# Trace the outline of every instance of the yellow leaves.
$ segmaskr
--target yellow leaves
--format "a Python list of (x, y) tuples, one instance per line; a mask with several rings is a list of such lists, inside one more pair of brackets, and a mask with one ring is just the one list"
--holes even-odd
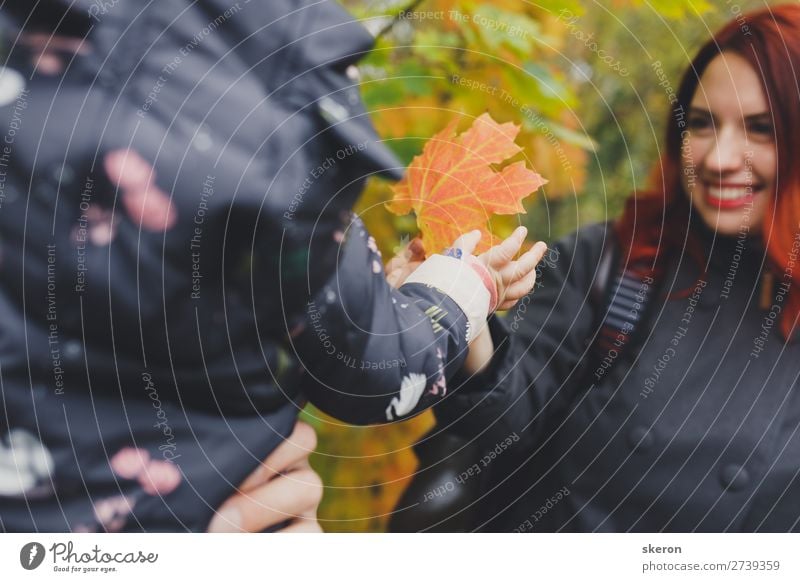
[[(648, 4), (651, 9), (667, 18), (676, 19), (697, 17), (699, 15), (714, 10), (714, 6), (706, 0), (649, 0)], [(645, 0), (635, 0), (635, 5), (643, 5)], [(628, 4), (633, 3), (629, 0)]]

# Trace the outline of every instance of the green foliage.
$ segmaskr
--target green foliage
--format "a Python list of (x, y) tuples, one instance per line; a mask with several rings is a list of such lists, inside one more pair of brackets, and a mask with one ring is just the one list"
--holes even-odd
[[(588, 187), (580, 195), (550, 209), (557, 233), (567, 233), (582, 224), (616, 217), (620, 213), (625, 200), (633, 191), (648, 189), (651, 170), (663, 151), (663, 140), (669, 108), (667, 88), (662, 86), (654, 64), (658, 62), (672, 90), (677, 90), (681, 77), (698, 49), (707, 39), (709, 34), (737, 15), (739, 10), (745, 11), (765, 6), (763, 0), (742, 1), (737, 4), (719, 3), (710, 11), (708, 3), (689, 0), (674, 2), (665, 0), (637, 10), (611, 11), (594, 3), (575, 23), (575, 27), (594, 34), (596, 44), (624, 64), (629, 72), (627, 76), (615, 75), (595, 52), (588, 51), (584, 45), (575, 46), (569, 55), (573, 62), (580, 63), (589, 71), (588, 79), (575, 86), (581, 105), (579, 109), (582, 124), (599, 145), (596, 155), (589, 158), (586, 166)], [(681, 19), (677, 22), (654, 14), (653, 8), (660, 8), (670, 5), (661, 11), (661, 16)]]
[[(425, 140), (454, 118), (464, 117), (464, 125), (487, 110), (498, 122), (512, 121), (523, 126), (517, 142), (524, 147), (528, 165), (550, 180), (521, 218), (492, 221), (500, 237), (522, 220), (534, 238), (550, 241), (586, 223), (616, 217), (628, 195), (647, 186), (647, 178), (660, 153), (669, 100), (652, 64), (657, 61), (673, 87), (709, 31), (736, 16), (738, 11), (765, 5), (763, 0), (711, 3), (706, 0), (613, 0), (603, 3), (586, 0), (473, 0), (341, 1), (374, 32), (382, 31), (374, 50), (362, 63), (362, 94), (379, 133), (406, 164), (421, 150)], [(381, 531), (391, 511), (416, 463), (409, 447), (433, 422), (430, 415), (384, 428), (357, 428), (344, 426), (310, 408), (306, 413), (319, 432), (319, 449), (312, 462), (328, 485), (320, 515), (327, 531)], [(416, 230), (413, 218), (392, 216), (382, 206), (391, 197), (387, 184), (375, 179), (369, 185), (358, 207), (387, 259)]]

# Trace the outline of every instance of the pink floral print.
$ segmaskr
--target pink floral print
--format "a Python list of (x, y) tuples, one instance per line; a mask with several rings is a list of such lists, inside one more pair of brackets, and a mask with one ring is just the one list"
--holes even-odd
[(119, 451), (111, 458), (110, 465), (115, 474), (124, 479), (137, 479), (143, 490), (150, 495), (167, 495), (176, 489), (180, 483), (181, 479), (180, 471), (173, 463), (163, 460), (152, 460), (148, 452), (140, 448), (126, 447)]
[(159, 232), (165, 231), (173, 227), (177, 221), (177, 213), (169, 197), (155, 182), (155, 169), (139, 153), (131, 149), (118, 149), (105, 154), (104, 167), (111, 182), (121, 190), (121, 200), (128, 214), (134, 222), (144, 229)]

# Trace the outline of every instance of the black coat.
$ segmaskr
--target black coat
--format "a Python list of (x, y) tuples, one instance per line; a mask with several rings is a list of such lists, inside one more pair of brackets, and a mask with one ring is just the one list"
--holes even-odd
[(795, 531), (800, 529), (800, 394), (795, 388), (800, 368), (800, 349), (796, 341), (784, 342), (775, 319), (786, 294), (777, 283), (772, 290), (772, 307), (759, 308), (763, 254), (756, 239), (716, 237), (701, 224), (694, 224), (710, 259), (707, 277), (687, 254), (675, 259), (648, 305), (649, 317), (635, 328), (631, 342), (605, 374), (600, 361), (585, 370), (589, 347), (602, 319), (590, 294), (604, 245), (610, 244), (612, 232), (601, 224), (586, 227), (556, 243), (550, 267), (542, 269), (541, 286), (502, 322), (495, 321), (492, 328), (499, 351), (489, 371), (458, 389), (436, 413), (450, 429), (479, 439), (485, 456), (477, 468), (491, 475), (488, 498), (475, 527), (496, 531)]
[(290, 431), (306, 397), (338, 418), (357, 423), (383, 422), (424, 409), (445, 394), (447, 377), (463, 362), (467, 323), (458, 305), (438, 291), (416, 283), (395, 291), (386, 284), (376, 244), (350, 211), (367, 176), (379, 172), (398, 177), (399, 167), (378, 139), (362, 107), (351, 67), (372, 45), (372, 37), (334, 2), (200, 0), (149, 2), (7, 2), (2, 11), (6, 64), (0, 76), (0, 319), (0, 530), (204, 530), (214, 510)]

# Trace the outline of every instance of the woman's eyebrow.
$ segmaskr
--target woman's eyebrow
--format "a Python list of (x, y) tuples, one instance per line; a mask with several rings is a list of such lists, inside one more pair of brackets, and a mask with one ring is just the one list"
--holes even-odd
[[(749, 121), (754, 120), (767, 120), (771, 121), (772, 119), (771, 113), (767, 111), (751, 114), (744, 116), (744, 119)], [(692, 106), (689, 110), (690, 114), (694, 114), (699, 115), (710, 117), (713, 119), (715, 116), (710, 111), (698, 106)]]
[(766, 112), (756, 113), (745, 116), (745, 120), (764, 120), (771, 121), (772, 119), (770, 112)]

